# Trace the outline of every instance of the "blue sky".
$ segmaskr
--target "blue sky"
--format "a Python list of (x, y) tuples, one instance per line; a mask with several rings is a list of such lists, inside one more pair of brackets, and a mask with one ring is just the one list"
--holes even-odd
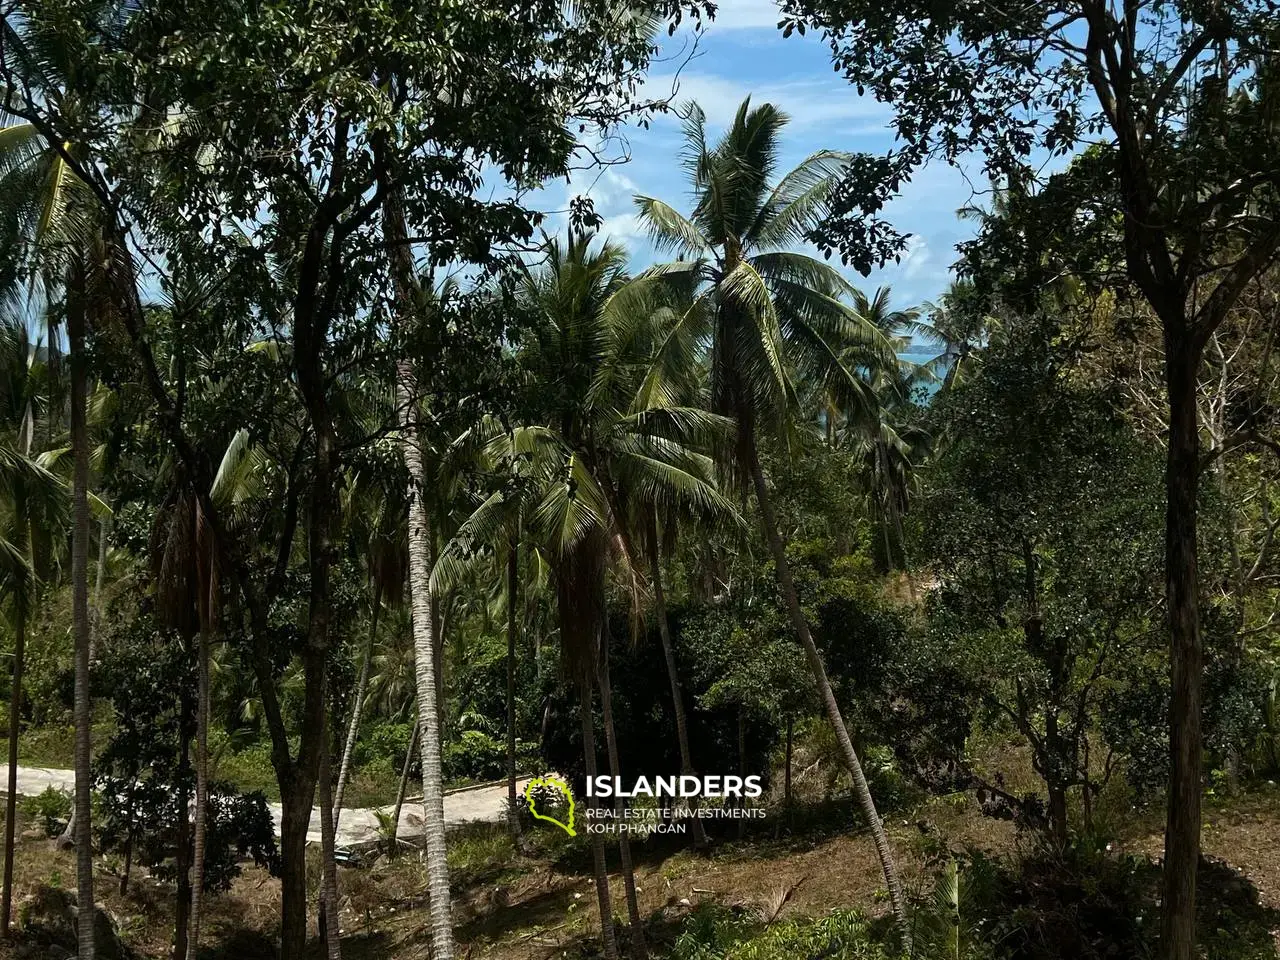
[[(818, 37), (793, 35), (784, 40), (776, 27), (778, 12), (773, 0), (720, 0), (716, 21), (706, 26), (691, 57), (692, 33), (684, 29), (664, 42), (663, 53), (650, 72), (646, 91), (656, 96), (677, 88), (676, 104), (693, 98), (703, 107), (714, 136), (729, 122), (745, 95), (775, 104), (793, 119), (784, 131), (781, 169), (785, 171), (819, 148), (883, 153), (893, 145), (889, 109), (869, 97), (861, 97), (831, 69), (828, 46)], [(897, 228), (913, 235), (901, 261), (864, 278), (851, 272), (851, 280), (868, 290), (885, 284), (892, 286), (895, 306), (908, 306), (934, 299), (946, 289), (956, 241), (971, 237), (975, 225), (959, 220), (954, 211), (971, 202), (973, 189), (962, 173), (941, 163), (922, 169), (884, 213)], [(630, 163), (578, 174), (558, 198), (562, 209), (570, 195), (589, 192), (610, 236), (627, 245), (640, 265), (656, 258), (635, 218), (632, 196), (637, 193), (658, 197), (687, 212), (691, 204), (678, 155), (681, 143), (678, 117), (659, 117), (649, 130), (628, 130)]]

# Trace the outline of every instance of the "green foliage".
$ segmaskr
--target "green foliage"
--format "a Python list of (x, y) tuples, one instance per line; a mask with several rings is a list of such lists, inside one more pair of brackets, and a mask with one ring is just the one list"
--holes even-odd
[(872, 925), (858, 911), (838, 910), (820, 919), (790, 918), (767, 925), (751, 914), (704, 904), (691, 913), (673, 947), (670, 960), (791, 960), (796, 957), (821, 957), (833, 960), (888, 960), (899, 955), (872, 931)]
[[(998, 859), (973, 849), (947, 858), (936, 884), (933, 903), (922, 905), (921, 940), (928, 956), (955, 958), (958, 933), (961, 956), (1018, 960), (1092, 960), (1115, 956), (1142, 958), (1157, 956), (1159, 867), (1146, 858), (1108, 853), (1101, 845), (1072, 844), (1061, 855)], [(1207, 956), (1229, 960), (1274, 960), (1278, 953), (1268, 930), (1280, 915), (1259, 902), (1258, 893), (1250, 881), (1216, 861), (1201, 866), (1200, 936)]]
[(498, 779), (506, 774), (506, 745), (483, 731), (471, 729), (462, 731), (458, 737), (447, 745), (442, 759), (446, 780), (451, 782), (464, 781), (480, 782)]
[(72, 809), (72, 796), (49, 785), (41, 794), (22, 797), (19, 802), (19, 808), (24, 819), (36, 824), (50, 837), (55, 836), (60, 832), (70, 817)]
[(214, 754), (213, 768), (218, 778), (235, 785), (239, 789), (246, 792), (260, 791), (272, 798), (278, 798), (279, 790), (271, 760), (269, 743), (256, 742), (237, 750), (230, 748), (223, 752)]
[[(134, 861), (149, 868), (155, 876), (167, 880), (175, 880), (181, 809), (194, 788), (193, 782), (185, 784), (185, 792), (175, 783), (153, 776), (134, 780), (111, 777), (98, 777), (99, 803), (95, 811), (94, 825), (99, 845), (104, 851), (119, 852), (132, 848)], [(204, 882), (207, 890), (226, 891), (242, 870), (242, 861), (248, 859), (275, 872), (279, 862), (271, 815), (263, 793), (240, 794), (227, 783), (210, 783)], [(192, 855), (189, 848), (185, 861), (190, 864)], [(189, 829), (186, 842), (193, 843)]]
[[(1063, 793), (1079, 783), (1092, 790), (1095, 772), (1087, 767), (1098, 694), (1120, 698), (1124, 674), (1140, 687), (1151, 680), (1132, 675), (1142, 667), (1159, 669), (1161, 648), (1150, 613), (1158, 607), (1162, 511), (1158, 468), (1103, 392), (1079, 381), (1080, 350), (1046, 317), (1014, 317), (984, 355), (982, 367), (965, 382), (938, 399), (930, 413), (945, 441), (930, 474), (923, 505), (932, 519), (921, 540), (941, 584), (929, 603), (929, 637), (924, 641), (936, 662), (955, 671), (988, 725), (1010, 724), (1026, 741), (1047, 788), (1056, 830), (1065, 829)], [(1128, 718), (1146, 729), (1160, 726), (1160, 714)], [(949, 742), (952, 761), (964, 762), (960, 740)]]
[(412, 723), (404, 721), (380, 720), (365, 727), (357, 743), (353, 759), (355, 763), (362, 765), (385, 759), (393, 763), (402, 761), (409, 747), (413, 732)]

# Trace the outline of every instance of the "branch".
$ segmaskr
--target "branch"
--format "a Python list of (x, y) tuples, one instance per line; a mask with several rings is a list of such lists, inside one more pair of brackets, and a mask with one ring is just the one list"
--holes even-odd
[(1211, 35), (1205, 30), (1190, 43), (1161, 85), (1153, 95), (1148, 106), (1147, 123), (1152, 126), (1156, 125), (1157, 115), (1182, 78), (1212, 41)]
[(1238, 259), (1201, 307), (1196, 311), (1192, 323), (1192, 347), (1197, 351), (1203, 348), (1214, 331), (1221, 323), (1249, 282), (1271, 263), (1280, 247), (1280, 225), (1273, 225), (1269, 232), (1256, 242), (1242, 258)]

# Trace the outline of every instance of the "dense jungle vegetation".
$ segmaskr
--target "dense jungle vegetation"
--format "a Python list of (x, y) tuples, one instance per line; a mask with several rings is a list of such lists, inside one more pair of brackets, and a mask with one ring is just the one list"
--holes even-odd
[[(773, 958), (1275, 958), (1280, 952), (1280, 361), (1280, 102), (1277, 10), (1264, 0), (1050, 0), (1020, 7), (959, 1), (782, 0), (777, 28), (795, 44), (824, 44), (848, 92), (888, 106), (895, 147), (883, 154), (845, 152), (841, 136), (791, 168), (785, 107), (749, 95), (726, 126), (644, 84), (665, 36), (698, 37), (718, 12), (710, 2), (403, 0), (6, 0), (0, 46), (0, 601), (8, 748), (0, 957), (668, 957), (674, 960)], [(674, 833), (563, 832), (532, 816), (523, 782), (554, 772), (584, 807), (591, 777), (759, 776), (760, 798), (700, 798)], [(991, 190), (954, 198), (969, 226), (945, 293), (917, 305), (859, 280), (907, 249), (885, 206), (928, 165), (980, 169)], [(610, 146), (672, 115), (682, 123), (682, 194), (633, 198), (656, 263), (612, 239), (586, 193), (553, 212), (542, 189), (618, 162)], [(657, 815), (674, 804), (639, 796), (614, 811)], [(445, 813), (498, 799), (497, 818)], [(562, 797), (544, 787), (534, 801), (567, 817)]]

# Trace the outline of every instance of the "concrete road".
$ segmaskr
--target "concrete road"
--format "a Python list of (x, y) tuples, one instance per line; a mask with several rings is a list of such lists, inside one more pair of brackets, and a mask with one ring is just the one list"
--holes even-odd
[[(506, 782), (457, 789), (446, 793), (444, 804), (446, 827), (453, 827), (472, 822), (500, 822), (504, 819), (507, 795)], [(335, 846), (346, 847), (363, 844), (378, 839), (378, 819), (374, 808), (344, 808), (340, 815)], [(36, 795), (51, 787), (69, 794), (74, 791), (74, 771), (55, 768), (43, 768), (19, 766), (17, 772), (18, 793), (22, 795)], [(405, 803), (401, 813), (398, 836), (408, 839), (423, 834), (423, 810), (420, 797)], [(321, 843), (319, 808), (313, 810), (308, 835), (308, 842)], [(278, 835), (281, 816), (280, 804), (269, 804)], [(8, 766), (0, 764), (0, 790), (7, 784)], [(522, 793), (529, 778), (521, 778), (516, 786)], [(394, 810), (393, 804), (379, 809), (388, 814)]]

